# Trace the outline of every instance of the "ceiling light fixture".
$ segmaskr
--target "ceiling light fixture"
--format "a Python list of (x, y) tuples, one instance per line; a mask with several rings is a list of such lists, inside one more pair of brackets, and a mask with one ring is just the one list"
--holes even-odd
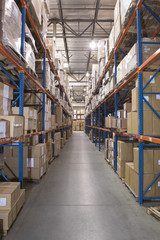
[(86, 74), (86, 77), (89, 77), (90, 75), (88, 71)]
[(90, 47), (93, 51), (97, 46), (96, 44), (93, 39), (90, 44)]

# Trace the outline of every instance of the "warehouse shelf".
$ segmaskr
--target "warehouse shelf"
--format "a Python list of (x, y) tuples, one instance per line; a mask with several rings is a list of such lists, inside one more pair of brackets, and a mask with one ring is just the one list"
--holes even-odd
[[(145, 42), (142, 41), (141, 30), (141, 22), (142, 6), (148, 10), (149, 14), (159, 22), (160, 22), (159, 18), (155, 16), (151, 10), (144, 2), (144, 0), (138, 0), (135, 8), (125, 28), (122, 32), (119, 40), (110, 56), (108, 61), (104, 68), (104, 70), (96, 85), (88, 102), (86, 108), (91, 102), (93, 96), (97, 94), (101, 86), (102, 81), (105, 77), (107, 71), (111, 65), (115, 64), (115, 85), (112, 91), (108, 93), (102, 101), (101, 101), (92, 109), (85, 115), (86, 129), (87, 136), (90, 134), (90, 129), (94, 129), (95, 139), (95, 146), (97, 143), (97, 137), (99, 140), (99, 151), (101, 148), (101, 138), (106, 138), (114, 133), (115, 141), (115, 154), (114, 169), (117, 173), (117, 165), (118, 143), (118, 137), (124, 137), (136, 139), (139, 143), (139, 194), (138, 199), (140, 204), (147, 199), (144, 195), (154, 183), (158, 178), (155, 178), (145, 191), (143, 191), (143, 148), (148, 142), (147, 146), (160, 146), (160, 136), (145, 136), (143, 133), (143, 101), (144, 99), (143, 94), (142, 79), (142, 74), (145, 69), (152, 66), (153, 63), (158, 59), (160, 59), (160, 48), (153, 53), (143, 64), (142, 61), (142, 46)], [(135, 80), (138, 76), (139, 88), (139, 135), (130, 134), (126, 132), (120, 132), (115, 129), (110, 129), (104, 128), (104, 120), (108, 113), (114, 113), (115, 120), (117, 118), (118, 104), (126, 102), (131, 101), (130, 94), (131, 89), (134, 88)], [(134, 20), (135, 25), (135, 18), (137, 18), (137, 28), (138, 58), (138, 67), (132, 71), (129, 75), (125, 77), (117, 84), (117, 61), (118, 63), (117, 54), (120, 46), (125, 38), (128, 31)], [(146, 101), (147, 104), (153, 112), (160, 119), (159, 115), (150, 104)], [(158, 28), (151, 37), (155, 37), (159, 33), (160, 29)], [(155, 76), (160, 70), (160, 69), (156, 69)], [(156, 44), (151, 42), (146, 42), (149, 44)], [(147, 86), (149, 84), (151, 80), (148, 80)], [(118, 93), (120, 96), (120, 100), (118, 100)], [(154, 94), (160, 94), (158, 93), (151, 93)], [(97, 122), (100, 124), (97, 126)], [(102, 119), (102, 123), (100, 123)], [(94, 137), (93, 140), (94, 143)]]
[[(6, 74), (13, 84), (11, 84), (4, 80), (0, 79), (0, 81), (16, 90), (16, 94), (18, 94), (18, 96), (14, 102), (12, 106), (19, 100), (19, 115), (23, 117), (23, 110), (24, 104), (23, 100), (24, 92), (24, 82), (30, 88), (32, 93), (36, 94), (34, 90), (33, 90), (25, 79), (25, 75), (32, 82), (39, 87), (43, 94), (43, 100), (41, 101), (42, 105), (43, 120), (43, 127), (42, 131), (28, 134), (14, 138), (10, 138), (0, 139), (0, 145), (3, 146), (13, 142), (18, 141), (17, 147), (19, 148), (19, 180), (21, 184), (21, 187), (23, 187), (23, 142), (24, 138), (28, 138), (35, 135), (42, 135), (42, 142), (44, 143), (45, 139), (45, 135), (50, 132), (52, 132), (52, 138), (54, 142), (54, 133), (58, 131), (62, 131), (62, 134), (65, 129), (72, 128), (72, 125), (67, 126), (63, 126), (57, 129), (45, 130), (45, 96), (52, 100), (52, 113), (54, 116), (54, 103), (58, 106), (62, 107), (63, 111), (67, 116), (72, 117), (72, 114), (66, 110), (62, 104), (54, 97), (50, 93), (49, 91), (45, 89), (46, 76), (45, 75), (46, 57), (48, 60), (51, 68), (59, 84), (59, 87), (62, 91), (62, 97), (65, 93), (65, 99), (72, 110), (71, 104), (63, 86), (62, 87), (61, 82), (53, 63), (50, 57), (50, 55), (45, 45), (33, 20), (30, 12), (27, 6), (26, 1), (21, 0), (22, 8), (22, 21), (21, 30), (22, 28), (21, 37), (21, 55), (18, 55), (8, 50), (6, 46), (0, 43), (0, 52), (12, 65), (15, 69), (19, 78), (19, 87), (13, 80), (8, 73), (7, 68), (6, 70), (1, 66), (2, 71)], [(43, 50), (43, 87), (41, 84), (31, 71), (28, 70), (25, 66), (23, 57), (24, 55), (25, 30), (26, 17), (27, 16), (34, 31)], [(53, 159), (54, 157), (54, 144), (53, 145)]]
[(20, 0), (22, 7), (26, 9), (26, 13), (31, 25), (32, 26), (37, 37), (40, 44), (43, 49), (44, 52), (46, 52), (46, 56), (49, 62), (51, 68), (56, 77), (57, 81), (58, 80), (60, 87), (65, 94), (66, 98), (67, 102), (68, 101), (70, 107), (71, 105), (71, 104), (69, 100), (68, 95), (66, 93), (64, 88), (61, 84), (61, 82), (56, 70), (50, 57), (44, 42), (43, 43), (42, 37), (41, 37), (37, 28), (34, 22), (31, 14), (27, 6), (27, 4), (25, 0)]

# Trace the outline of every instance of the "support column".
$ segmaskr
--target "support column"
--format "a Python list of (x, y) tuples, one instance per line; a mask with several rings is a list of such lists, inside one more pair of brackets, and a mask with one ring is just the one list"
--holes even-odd
[[(24, 95), (24, 71), (20, 71), (20, 80), (19, 97), (19, 115), (22, 116), (23, 116), (23, 109), (24, 103), (23, 99)], [(23, 187), (23, 139), (20, 139), (19, 144), (19, 181), (22, 189)], [(22, 7), (22, 24), (21, 41), (21, 52), (22, 56), (24, 56), (25, 40), (25, 30), (26, 12), (26, 8), (24, 7)]]
[[(54, 134), (55, 134), (53, 130), (52, 134), (53, 144), (53, 159), (54, 157)], [(54, 115), (55, 114), (54, 109), (54, 103), (53, 101), (52, 111), (52, 115)]]
[[(43, 55), (43, 86), (45, 89), (46, 85), (46, 52), (44, 52)], [(43, 98), (42, 111), (42, 116), (43, 114), (42, 119), (42, 130), (45, 131), (45, 100), (46, 96), (44, 92), (43, 94)], [(42, 141), (44, 144), (45, 140), (45, 135), (43, 135), (42, 137)]]
[[(143, 135), (143, 78), (142, 73), (138, 73), (138, 77), (139, 97), (139, 135)], [(139, 142), (139, 204), (142, 204), (143, 202), (143, 142)], [(138, 66), (141, 66), (142, 64), (142, 49), (141, 32), (141, 9), (137, 9), (137, 33), (138, 51)]]
[[(117, 171), (117, 154), (118, 150), (117, 152), (118, 144), (118, 137), (119, 136), (115, 135), (115, 155), (114, 168), (116, 173)], [(114, 56), (115, 64), (115, 86), (117, 83), (117, 54), (116, 52)], [(117, 119), (118, 102), (117, 99), (117, 93), (115, 93), (115, 119)]]

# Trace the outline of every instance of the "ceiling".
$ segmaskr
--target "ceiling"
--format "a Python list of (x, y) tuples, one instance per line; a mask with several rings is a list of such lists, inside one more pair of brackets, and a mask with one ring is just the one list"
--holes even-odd
[[(87, 71), (91, 72), (92, 63), (97, 63), (97, 48), (92, 52), (89, 46), (93, 38), (96, 43), (100, 39), (108, 37), (113, 23), (113, 13), (116, 0), (50, 0), (50, 8), (51, 10), (47, 37), (52, 38), (53, 36), (53, 24), (56, 24), (56, 49), (62, 52), (65, 64), (67, 62), (69, 66), (67, 70), (70, 76), (70, 82), (74, 82), (74, 86), (70, 83), (71, 88), (74, 92), (73, 100), (80, 101), (80, 95), (82, 95), (81, 101), (85, 100), (84, 99), (84, 88), (87, 84), (87, 80), (85, 77)], [(81, 86), (79, 86), (79, 82), (81, 82)]]

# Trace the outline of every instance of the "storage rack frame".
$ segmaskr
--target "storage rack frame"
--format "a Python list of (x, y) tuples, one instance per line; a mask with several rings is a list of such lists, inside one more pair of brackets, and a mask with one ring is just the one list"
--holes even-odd
[[(160, 48), (142, 64), (142, 45), (146, 42), (142, 42), (141, 31), (141, 18), (142, 4), (155, 19), (160, 23), (160, 20), (153, 12), (144, 2), (144, 0), (137, 0), (137, 4), (126, 26), (123, 31), (121, 36), (117, 44), (114, 49), (114, 50), (105, 66), (103, 73), (99, 79), (90, 99), (88, 105), (90, 104), (93, 97), (96, 93), (102, 81), (105, 77), (107, 71), (114, 58), (115, 68), (115, 87), (117, 83), (117, 51), (120, 50), (121, 52), (120, 46), (127, 33), (129, 28), (133, 22), (133, 21), (137, 16), (137, 32), (138, 54), (138, 68), (117, 87), (113, 89), (113, 91), (106, 96), (104, 100), (97, 105), (91, 112), (86, 115), (85, 120), (85, 128), (87, 135), (89, 135), (90, 129), (95, 130), (95, 146), (97, 142), (97, 131), (99, 131), (99, 137), (101, 131), (105, 132), (105, 138), (107, 138), (109, 134), (115, 133), (115, 154), (114, 169), (117, 173), (117, 145), (118, 137), (127, 137), (137, 139), (139, 143), (139, 194), (138, 198), (139, 204), (143, 204), (143, 200), (160, 199), (160, 197), (144, 197), (145, 194), (156, 181), (160, 176), (160, 172), (156, 177), (143, 192), (143, 149), (146, 141), (153, 144), (149, 146), (155, 146), (160, 145), (160, 138), (148, 136), (143, 135), (143, 101), (147, 102), (146, 103), (157, 117), (160, 119), (159, 115), (154, 109), (145, 99), (142, 95), (146, 94), (142, 91), (144, 90), (143, 85), (143, 71), (146, 67), (150, 65), (155, 61), (160, 58)], [(113, 129), (108, 129), (104, 127), (100, 127), (100, 114), (100, 110), (104, 103), (104, 117), (106, 117), (108, 113), (107, 110), (107, 100), (114, 96), (114, 107), (115, 117), (117, 120), (118, 101), (117, 97), (117, 93), (133, 80), (138, 75), (138, 87), (139, 91), (138, 93), (139, 99), (138, 103), (139, 107), (139, 135), (130, 134), (123, 132), (114, 131)], [(148, 81), (147, 86), (160, 70), (159, 68), (152, 78)], [(160, 28), (151, 36), (154, 37), (160, 32)], [(99, 125), (97, 128), (97, 111), (99, 112), (98, 116), (99, 118)], [(147, 42), (147, 44), (155, 44), (155, 42)], [(100, 136), (99, 138), (99, 151), (100, 149)], [(149, 94), (160, 94), (158, 93), (146, 93)], [(94, 124), (94, 117), (95, 119), (95, 127)], [(92, 119), (93, 124), (90, 123)]]
[[(57, 128), (58, 129), (45, 130), (45, 98), (46, 96), (50, 98), (52, 102), (52, 113), (54, 116), (54, 108), (55, 104), (62, 107), (64, 114), (68, 117), (72, 118), (72, 114), (71, 114), (60, 104), (56, 98), (51, 95), (45, 88), (46, 77), (45, 75), (46, 57), (50, 65), (51, 69), (55, 76), (59, 84), (59, 87), (62, 92), (62, 97), (65, 93), (65, 98), (72, 110), (72, 107), (64, 88), (61, 84), (61, 82), (53, 63), (50, 57), (50, 55), (41, 37), (32, 17), (29, 9), (25, 0), (20, 0), (22, 9), (21, 37), (21, 54), (24, 58), (25, 34), (25, 29), (26, 17), (27, 17), (41, 46), (43, 50), (43, 87), (40, 83), (18, 60), (11, 54), (1, 42), (0, 45), (0, 53), (8, 60), (13, 64), (19, 73), (19, 87), (4, 68), (1, 68), (13, 84), (8, 83), (2, 79), (0, 81), (18, 91), (14, 93), (18, 94), (18, 96), (13, 103), (12, 108), (19, 100), (19, 115), (23, 117), (23, 112), (24, 104), (23, 100), (24, 96), (24, 81), (36, 97), (40, 100), (36, 93), (24, 79), (24, 74), (36, 85), (40, 88), (43, 93), (43, 100), (41, 101), (42, 105), (42, 131), (32, 133), (17, 137), (11, 138), (6, 138), (0, 139), (0, 147), (6, 146), (19, 147), (19, 181), (21, 185), (21, 188), (23, 188), (23, 144), (24, 138), (29, 138), (36, 135), (42, 136), (42, 142), (46, 141), (45, 140), (45, 135), (52, 132), (53, 146), (53, 159), (54, 157), (54, 134), (59, 131), (63, 132), (68, 129), (72, 129), (72, 125), (64, 126)], [(1, 171), (0, 174), (7, 182), (8, 180)], [(15, 143), (16, 140), (19, 143)], [(14, 143), (11, 145), (9, 144)], [(31, 105), (34, 106), (36, 105)]]

